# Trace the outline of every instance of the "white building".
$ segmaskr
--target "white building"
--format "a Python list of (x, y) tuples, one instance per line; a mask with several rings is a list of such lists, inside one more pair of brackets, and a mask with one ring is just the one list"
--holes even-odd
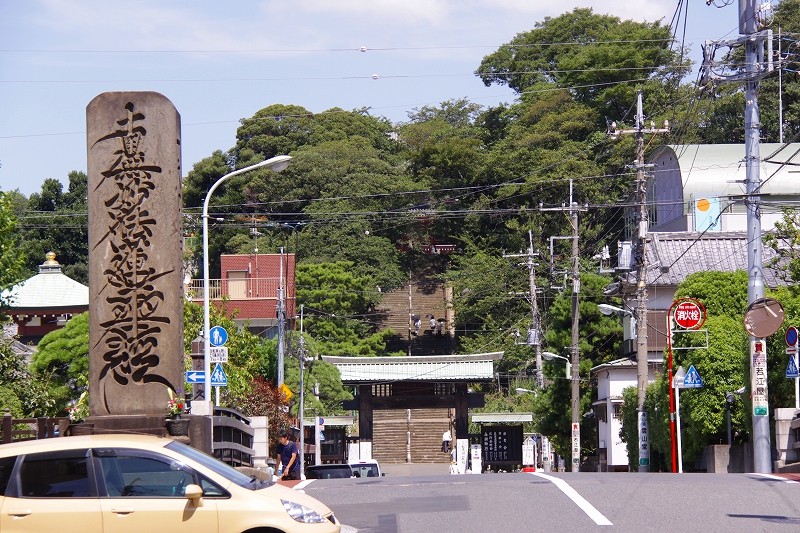
[[(597, 454), (601, 471), (628, 471), (628, 456), (626, 446), (619, 435), (622, 427), (621, 408), (623, 401), (622, 395), (624, 388), (637, 386), (637, 362), (633, 359), (625, 358), (596, 366), (591, 369), (591, 374), (597, 377), (598, 389), (598, 400), (594, 402), (592, 407), (597, 424), (598, 432)], [(657, 373), (661, 371), (661, 356), (649, 357), (649, 381), (655, 381)]]
[[(719, 232), (746, 231), (746, 210), (744, 202), (746, 171), (744, 162), (745, 148), (743, 144), (715, 144), (711, 145), (673, 145), (659, 147), (648, 161), (655, 166), (648, 182), (648, 195), (650, 231), (698, 231)], [(781, 206), (800, 200), (800, 157), (792, 160), (800, 150), (800, 143), (786, 144), (762, 143), (759, 148), (762, 159), (761, 170), (762, 231), (770, 230), (781, 217)]]

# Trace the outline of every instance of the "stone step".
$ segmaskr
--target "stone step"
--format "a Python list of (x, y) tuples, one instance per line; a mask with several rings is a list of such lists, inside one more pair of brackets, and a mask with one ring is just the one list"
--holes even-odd
[(449, 426), (446, 409), (413, 409), (411, 413), (411, 419), (410, 430), (406, 410), (383, 410), (375, 411), (373, 418), (373, 457), (380, 462), (390, 464), (406, 463), (407, 455), (407, 442), (409, 429), (411, 433), (411, 463), (448, 463), (450, 458), (449, 454), (441, 451), (441, 435)]

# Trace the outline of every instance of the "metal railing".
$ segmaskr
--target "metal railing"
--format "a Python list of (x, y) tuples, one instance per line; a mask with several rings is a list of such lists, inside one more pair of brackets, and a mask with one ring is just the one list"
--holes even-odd
[[(245, 278), (239, 279), (230, 278), (226, 279), (209, 279), (209, 299), (216, 300), (227, 297), (233, 300), (266, 299), (276, 299), (280, 282), (279, 278)], [(186, 287), (188, 296), (193, 300), (202, 300), (204, 296), (204, 285), (203, 280), (193, 280)], [(294, 295), (293, 283), (284, 280), (284, 287), (287, 299)]]

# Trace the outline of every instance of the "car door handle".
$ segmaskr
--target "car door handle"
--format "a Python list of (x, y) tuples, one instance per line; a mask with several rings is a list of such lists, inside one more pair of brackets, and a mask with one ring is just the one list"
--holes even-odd
[(136, 511), (133, 507), (116, 507), (111, 509), (112, 512), (118, 514), (130, 514)]
[(11, 509), (7, 512), (10, 516), (19, 517), (23, 517), (32, 514), (32, 510), (30, 509)]

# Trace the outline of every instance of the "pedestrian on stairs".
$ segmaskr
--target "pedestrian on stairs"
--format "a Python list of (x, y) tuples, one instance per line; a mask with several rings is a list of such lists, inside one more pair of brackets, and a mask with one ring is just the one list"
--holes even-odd
[(413, 314), (412, 313), (411, 318), (413, 322), (415, 330), (414, 335), (419, 335), (419, 332), (421, 328), (421, 320), (419, 315)]
[(441, 447), (442, 452), (447, 452), (449, 451), (452, 438), (450, 430), (449, 429), (443, 433), (442, 440), (442, 449)]

